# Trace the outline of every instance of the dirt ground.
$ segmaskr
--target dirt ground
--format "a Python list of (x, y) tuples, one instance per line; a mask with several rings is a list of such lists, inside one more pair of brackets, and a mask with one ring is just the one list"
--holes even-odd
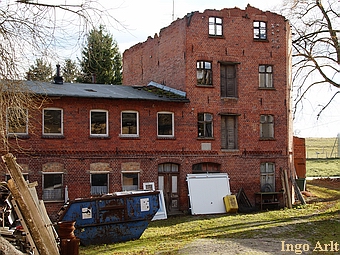
[[(283, 244), (281, 240), (271, 238), (235, 239), (228, 238), (226, 239), (199, 239), (187, 245), (179, 251), (179, 254), (186, 255), (192, 254), (199, 255), (211, 255), (209, 254), (218, 255), (259, 255), (280, 254), (284, 255), (295, 254), (305, 254), (303, 255), (313, 254), (313, 246), (308, 241), (301, 239), (285, 239)], [(316, 179), (308, 182), (323, 187), (328, 187), (339, 190), (340, 188), (340, 178), (333, 179), (327, 178), (322, 179)], [(296, 250), (287, 250), (287, 244), (291, 244), (295, 247), (296, 244), (303, 244), (305, 248), (309, 247), (308, 251), (301, 248)], [(307, 203), (316, 199), (319, 200), (311, 193), (309, 193), (307, 184), (307, 189), (306, 191), (310, 197), (305, 197)], [(302, 221), (300, 219), (296, 219), (297, 223)]]
[[(286, 239), (282, 249), (282, 244), (280, 240), (272, 239), (266, 239), (260, 238), (262, 239), (199, 239), (191, 243), (184, 248), (179, 251), (179, 254), (185, 255), (187, 254), (204, 255), (208, 255), (212, 254), (217, 255), (257, 255), (290, 254), (296, 254), (295, 251), (287, 251), (285, 244), (293, 244), (295, 247), (295, 244), (306, 244), (312, 247), (312, 246), (309, 242), (305, 240), (293, 239)], [(303, 251), (303, 254), (312, 254), (312, 248), (307, 252)]]

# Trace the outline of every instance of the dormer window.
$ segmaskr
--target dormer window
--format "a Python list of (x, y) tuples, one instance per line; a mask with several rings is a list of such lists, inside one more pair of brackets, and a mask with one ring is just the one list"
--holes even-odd
[(222, 22), (222, 18), (214, 17), (209, 17), (209, 35), (212, 36), (221, 36), (223, 35)]
[(262, 21), (255, 21), (253, 22), (254, 38), (256, 40), (267, 40), (267, 23)]

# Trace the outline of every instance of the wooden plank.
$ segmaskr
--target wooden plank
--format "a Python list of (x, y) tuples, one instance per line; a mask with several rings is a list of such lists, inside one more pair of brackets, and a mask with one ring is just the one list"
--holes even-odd
[(16, 162), (13, 155), (10, 153), (2, 156), (3, 161), (5, 162), (8, 169), (12, 178), (12, 182), (8, 182), (8, 185), (13, 197), (16, 201), (21, 212), (24, 220), (28, 228), (37, 249), (40, 255), (59, 255), (59, 252), (56, 240), (53, 238), (51, 238), (44, 221), (41, 216), (40, 211), (31, 194), (21, 172), (20, 166)]

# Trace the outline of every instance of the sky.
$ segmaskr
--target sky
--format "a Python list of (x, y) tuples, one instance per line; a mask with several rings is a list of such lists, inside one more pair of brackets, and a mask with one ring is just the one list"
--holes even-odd
[[(117, 42), (121, 52), (138, 43), (146, 41), (149, 36), (154, 37), (155, 33), (159, 34), (160, 29), (169, 26), (173, 20), (184, 17), (188, 13), (195, 11), (203, 12), (206, 9), (214, 9), (219, 10), (225, 8), (230, 8), (237, 7), (241, 9), (246, 9), (247, 3), (264, 11), (272, 11), (279, 10), (284, 0), (272, 0), (270, 1), (256, 0), (192, 0), (117, 0), (113, 1), (103, 0), (98, 0), (118, 22), (108, 29)], [(307, 96), (308, 96), (298, 108), (294, 117), (294, 134), (300, 137), (336, 137), (340, 131), (340, 113), (339, 109), (340, 103), (340, 93), (324, 111), (318, 119), (317, 115), (324, 105), (326, 105), (336, 90), (324, 84), (323, 86), (314, 88)]]

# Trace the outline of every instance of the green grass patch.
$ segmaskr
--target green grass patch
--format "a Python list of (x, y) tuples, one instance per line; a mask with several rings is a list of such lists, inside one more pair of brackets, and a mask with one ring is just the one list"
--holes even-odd
[(328, 188), (327, 182), (313, 181), (307, 181), (307, 189), (314, 194), (307, 205), (300, 206), (296, 206), (292, 209), (284, 209), (272, 211), (268, 211), (246, 214), (234, 214), (193, 216), (189, 215), (183, 216), (171, 217), (166, 220), (152, 221), (140, 239), (122, 243), (84, 247), (80, 247), (80, 254), (85, 255), (90, 255), (99, 254), (103, 255), (124, 254), (175, 254), (187, 244), (202, 238), (218, 239), (233, 238), (276, 238), (279, 240), (284, 240), (288, 238), (297, 238), (306, 240), (312, 243), (320, 242), (327, 243), (332, 240), (336, 240), (340, 234), (339, 214), (340, 210), (340, 186), (335, 184)]
[(307, 159), (306, 162), (306, 173), (307, 177), (327, 177), (340, 176), (340, 159)]

